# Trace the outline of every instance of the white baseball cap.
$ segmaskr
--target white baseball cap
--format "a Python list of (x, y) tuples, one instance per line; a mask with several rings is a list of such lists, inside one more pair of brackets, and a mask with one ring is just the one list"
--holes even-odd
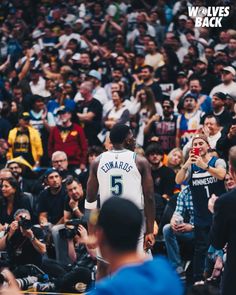
[(226, 66), (228, 67), (224, 67), (223, 70), (224, 71), (230, 72), (234, 77), (236, 74), (236, 73), (235, 69), (231, 66)]

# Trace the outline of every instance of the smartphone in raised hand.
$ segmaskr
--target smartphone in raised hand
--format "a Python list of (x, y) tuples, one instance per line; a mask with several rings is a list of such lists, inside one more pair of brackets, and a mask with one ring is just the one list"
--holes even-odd
[(196, 156), (199, 156), (200, 154), (200, 148), (194, 147), (196, 148), (191, 149), (193, 150), (193, 154)]

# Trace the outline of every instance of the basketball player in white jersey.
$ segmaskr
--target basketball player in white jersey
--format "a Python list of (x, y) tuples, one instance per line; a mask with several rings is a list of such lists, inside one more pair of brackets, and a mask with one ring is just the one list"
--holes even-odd
[(100, 207), (109, 197), (119, 197), (128, 199), (136, 204), (140, 209), (144, 211), (146, 226), (144, 238), (144, 249), (148, 249), (153, 246), (155, 241), (153, 233), (153, 229), (155, 217), (155, 207), (153, 187), (153, 183), (150, 166), (146, 158), (138, 155), (130, 150), (128, 149), (134, 149), (135, 143), (132, 132), (128, 126), (121, 124), (116, 124), (111, 130), (110, 135), (110, 139), (113, 146), (112, 150), (103, 153), (91, 164), (89, 177), (87, 185), (87, 194), (85, 206), (86, 209), (92, 209), (91, 204), (97, 200), (98, 192), (100, 196)]

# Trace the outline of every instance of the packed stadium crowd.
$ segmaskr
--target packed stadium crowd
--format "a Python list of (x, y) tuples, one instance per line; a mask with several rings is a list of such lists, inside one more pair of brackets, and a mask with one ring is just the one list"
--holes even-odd
[[(132, 186), (128, 195), (137, 183), (128, 173), (137, 165), (135, 174), (143, 186), (145, 219), (155, 223), (147, 223), (148, 231), (143, 233), (144, 253), (149, 257), (164, 253), (184, 286), (215, 286), (217, 291), (221, 287), (224, 295), (236, 293), (235, 276), (232, 271), (236, 266), (234, 250), (236, 238), (228, 239), (232, 223), (236, 220), (233, 210), (235, 202), (223, 204), (222, 194), (233, 192), (236, 185), (234, 173), (236, 154), (234, 147), (236, 143), (236, 5), (234, 1), (179, 0), (136, 1), (130, 0), (100, 1), (86, 0), (1, 0), (0, 5), (0, 228), (0, 265), (2, 270), (6, 266), (13, 272), (19, 288), (26, 291), (31, 285), (38, 291), (83, 292), (93, 289), (96, 276), (101, 275), (96, 262), (107, 263), (95, 251), (87, 223), (89, 218), (87, 212), (94, 208), (94, 199), (100, 191), (101, 196), (109, 188), (111, 196), (122, 196), (123, 185)], [(229, 6), (229, 15), (222, 19), (222, 28), (196, 27), (194, 19), (189, 16), (188, 7)], [(117, 165), (118, 154), (111, 160), (112, 151), (131, 149), (138, 155), (136, 164), (129, 152)], [(155, 201), (154, 219), (147, 201), (150, 194)], [(121, 174), (111, 176), (109, 181), (103, 181), (112, 169), (121, 169)], [(0, 284), (4, 286), (8, 274), (4, 269), (0, 275)], [(99, 207), (99, 197), (95, 207)], [(95, 167), (97, 159), (101, 162)]]

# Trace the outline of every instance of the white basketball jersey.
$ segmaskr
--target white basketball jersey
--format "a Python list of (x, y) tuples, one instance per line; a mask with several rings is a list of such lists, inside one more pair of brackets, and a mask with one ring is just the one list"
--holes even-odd
[(113, 196), (116, 197), (123, 197), (135, 203), (140, 209), (144, 209), (143, 192), (141, 182), (141, 175), (136, 165), (135, 161), (136, 153), (132, 152), (128, 150), (124, 149), (125, 150), (114, 150), (105, 152), (100, 155), (100, 161), (98, 166), (97, 175), (98, 180), (99, 184), (100, 202), (101, 206), (104, 202), (104, 201)]

